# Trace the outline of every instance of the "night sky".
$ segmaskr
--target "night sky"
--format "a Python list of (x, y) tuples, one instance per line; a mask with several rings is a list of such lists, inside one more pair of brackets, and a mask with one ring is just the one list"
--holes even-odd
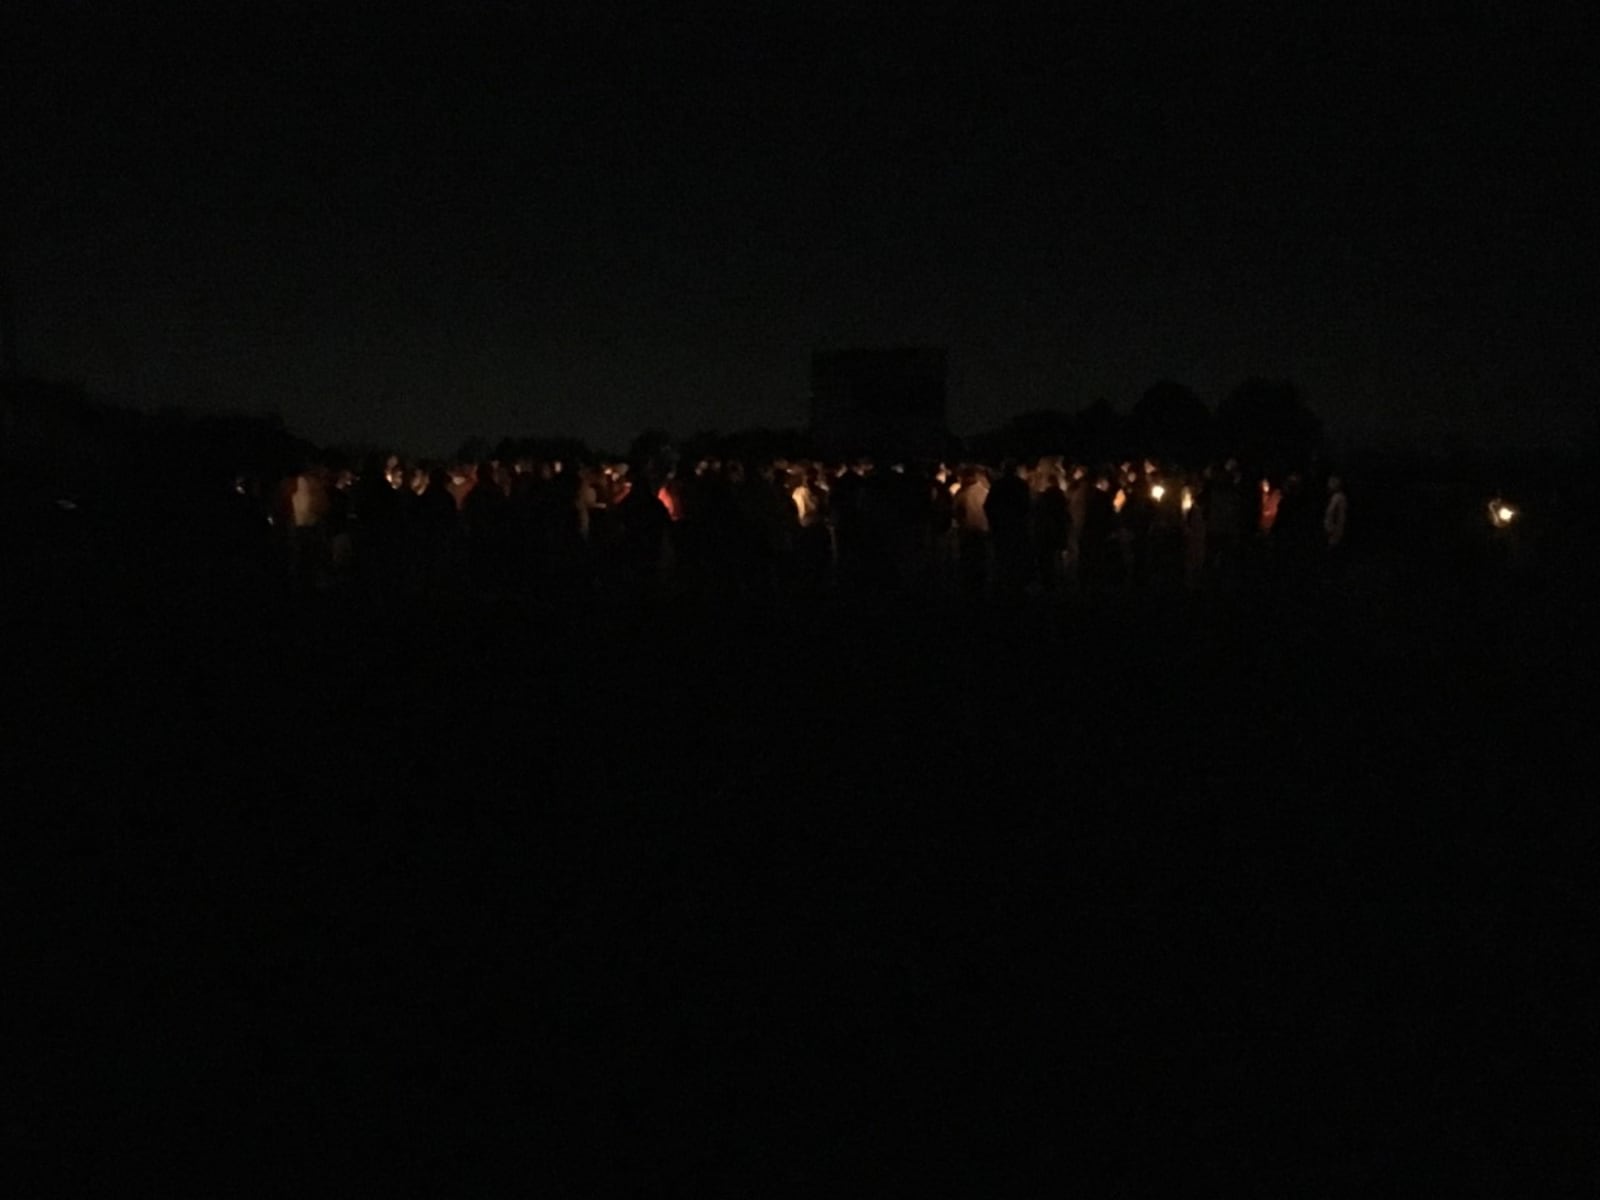
[(1466, 4), (1431, 20), (1280, 4), (1246, 20), (1212, 5), (1179, 5), (1023, 27), (993, 10), (847, 5), (745, 5), (441, 2), (421, 16), (270, 4), (176, 6), (58, 1), (9, 5), (0, 22), (5, 110), (4, 210), (26, 370), (146, 405), (275, 410), (307, 436), (449, 450), (471, 433), (568, 432), (620, 448), (636, 430), (802, 424), (813, 348), (930, 343), (951, 349), (951, 425), (968, 432), (1030, 407), (1078, 408), (1103, 395), (1124, 409), (1158, 377), (1187, 381), (1210, 401), (1251, 373), (1294, 378), (1335, 432), (1538, 442), (1574, 436), (1591, 417), (1597, 385), (1595, 203), (1600, 117), (1588, 28), (1553, 23), (1515, 5)]

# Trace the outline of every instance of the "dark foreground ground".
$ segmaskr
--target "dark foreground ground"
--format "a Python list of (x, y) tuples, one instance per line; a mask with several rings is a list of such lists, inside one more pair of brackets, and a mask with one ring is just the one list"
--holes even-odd
[(1600, 917), (1592, 743), (1589, 585), (1569, 573), (1370, 561), (1338, 588), (1293, 600), (955, 610), (898, 603), (786, 618), (690, 609), (558, 619), (464, 605), (372, 622), (333, 604), (297, 614), (194, 588), (31, 584), (17, 622), (5, 843), (8, 1029), (3, 1091), (5, 1160), (68, 1193), (167, 1191), (157, 1182), (216, 1167), (214, 1194), (336, 1185), (350, 1194), (856, 1194), (935, 1179), (970, 1193), (1165, 1194), (1174, 1176), (1187, 1189), (1276, 1196), (1451, 1192), (1593, 1194), (1599, 1184), (1593, 986)]

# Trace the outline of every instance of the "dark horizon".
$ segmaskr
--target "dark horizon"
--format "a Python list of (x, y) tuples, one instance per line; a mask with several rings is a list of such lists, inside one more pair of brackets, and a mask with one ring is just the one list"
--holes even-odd
[[(754, 426), (666, 431), (659, 424), (644, 426), (616, 442), (600, 442), (562, 429), (467, 430), (434, 445), (407, 444), (392, 439), (319, 441), (272, 411), (194, 409), (168, 403), (145, 408), (86, 390), (81, 382), (0, 376), (0, 383), (15, 384), (30, 408), (68, 396), (94, 410), (128, 413), (150, 436), (166, 437), (169, 450), (191, 433), (204, 439), (218, 434), (255, 440), (235, 443), (247, 459), (296, 442), (321, 461), (353, 461), (374, 454), (396, 454), (409, 463), (499, 461), (508, 443), (517, 446), (518, 457), (569, 456), (580, 448), (594, 461), (633, 460), (637, 442), (666, 432), (670, 446), (703, 454), (709, 451), (757, 463), (775, 456), (836, 463), (856, 460), (858, 453), (828, 454), (810, 426)], [(1062, 455), (1079, 464), (1106, 463), (1154, 455), (1169, 466), (1196, 467), (1240, 456), (1220, 430), (1208, 436), (1209, 445), (1163, 454), (1147, 441), (1133, 406), (1114, 410), (1111, 430), (1101, 427), (1087, 407), (1076, 411), (1030, 410), (1014, 412), (987, 429), (949, 430), (945, 453), (870, 453), (864, 443), (858, 451), (881, 463), (975, 462), (994, 467), (1008, 459), (1027, 464)], [(1496, 468), (1543, 471), (1550, 467), (1577, 468), (1600, 454), (1600, 426), (1592, 424), (1575, 439), (1471, 442), (1456, 436), (1430, 440), (1380, 435), (1355, 436), (1324, 425), (1311, 451), (1313, 463), (1343, 473), (1355, 466), (1423, 462), (1473, 469)], [(58, 451), (70, 450), (73, 416), (65, 424), (37, 426), (36, 432)], [(135, 436), (133, 426), (114, 424), (91, 433), (99, 453), (115, 445), (102, 445), (107, 428), (121, 431), (112, 437)], [(1279, 454), (1271, 462), (1250, 460), (1252, 469), (1288, 470)], [(1125, 449), (1113, 453), (1090, 450), (1108, 436)], [(160, 422), (175, 415), (180, 423), (161, 432)], [(1208, 423), (1215, 429), (1216, 407), (1208, 404)], [(1280, 381), (1245, 381), (1273, 387)], [(244, 423), (209, 427), (211, 421)]]
[(863, 16), (626, 17), (603, 5), (555, 15), (487, 1), (372, 22), (319, 9), (179, 20), (92, 4), (43, 6), (12, 18), (11, 177), (4, 193), (23, 370), (141, 406), (277, 413), (311, 441), (449, 447), (474, 434), (564, 433), (620, 449), (636, 431), (804, 426), (811, 352), (854, 344), (948, 346), (950, 427), (970, 434), (1030, 409), (1078, 410), (1103, 397), (1124, 413), (1158, 379), (1186, 383), (1211, 405), (1247, 376), (1293, 379), (1336, 438), (1559, 446), (1590, 431), (1596, 390), (1594, 247), (1579, 224), (1595, 182), (1579, 30), (1536, 25), (1531, 15), (1475, 13), (1421, 27), (1321, 13), (1248, 23), (1179, 13), (1094, 19), (1045, 30), (947, 6), (902, 24)]

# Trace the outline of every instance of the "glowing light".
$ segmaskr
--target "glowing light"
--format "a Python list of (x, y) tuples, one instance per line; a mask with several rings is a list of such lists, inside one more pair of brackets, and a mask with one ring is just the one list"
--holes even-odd
[(1274, 526), (1281, 498), (1281, 493), (1274, 489), (1264, 480), (1262, 484), (1262, 498), (1259, 528), (1264, 533), (1270, 533)]
[(1152, 500), (1159, 503), (1164, 497), (1166, 493), (1165, 487), (1158, 483), (1153, 485), (1150, 490), (1150, 495)]
[(1191, 489), (1186, 487), (1182, 490), (1181, 501), (1181, 509), (1184, 513), (1188, 513), (1192, 509), (1194, 501)]
[(680, 520), (682, 515), (681, 508), (671, 488), (664, 483), (659, 489), (656, 495), (657, 499), (666, 510), (670, 520), (676, 522)]
[(1505, 528), (1511, 525), (1519, 515), (1518, 511), (1515, 507), (1498, 498), (1489, 501), (1488, 508), (1491, 523), (1496, 528)]
[(1127, 497), (1125, 491), (1119, 488), (1113, 499), (1113, 507), (1114, 511), (1120, 513), (1125, 505)]

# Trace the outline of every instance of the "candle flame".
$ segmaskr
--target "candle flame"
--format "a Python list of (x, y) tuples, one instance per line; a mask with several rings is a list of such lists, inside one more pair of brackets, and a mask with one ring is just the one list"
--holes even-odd
[(1497, 528), (1504, 528), (1510, 525), (1518, 515), (1517, 507), (1509, 504), (1497, 497), (1489, 502), (1488, 507), (1491, 523)]

